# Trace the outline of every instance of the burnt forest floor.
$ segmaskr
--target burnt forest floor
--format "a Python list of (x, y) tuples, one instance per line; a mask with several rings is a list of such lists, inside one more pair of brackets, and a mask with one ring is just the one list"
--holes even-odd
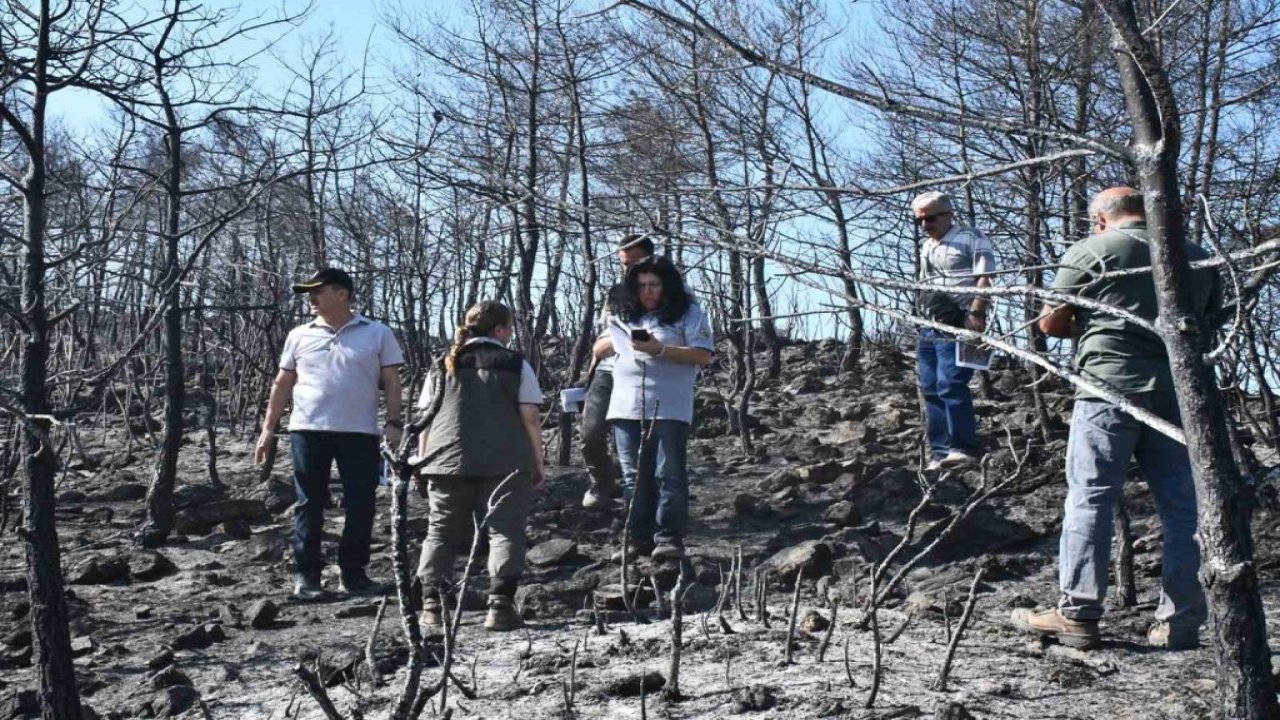
[[(1033, 640), (1008, 627), (1010, 609), (1054, 602), (1068, 391), (1060, 385), (1043, 385), (1056, 426), (1048, 444), (1041, 440), (1026, 375), (995, 372), (991, 400), (974, 393), (992, 484), (1017, 473), (1003, 490), (978, 507), (894, 591), (877, 618), (885, 639), (908, 622), (900, 637), (883, 648), (883, 678), (873, 710), (863, 709), (872, 678), (873, 632), (860, 629), (868, 569), (898, 543), (923, 492), (917, 470), (920, 430), (913, 367), (892, 350), (874, 352), (859, 385), (837, 375), (833, 343), (786, 347), (783, 379), (762, 382), (753, 410), (761, 459), (746, 461), (712, 392), (723, 376), (704, 377), (699, 423), (690, 447), (691, 521), (680, 687), (685, 699), (668, 703), (655, 688), (646, 699), (649, 718), (785, 717), (1209, 718), (1214, 686), (1212, 651), (1158, 652), (1144, 646), (1160, 580), (1159, 523), (1145, 485), (1129, 482), (1125, 495), (1133, 526), (1138, 605), (1108, 610), (1103, 648), (1085, 654)], [(393, 599), (375, 641), (374, 659), (384, 683), (375, 686), (362, 660), (378, 601), (340, 598), (310, 604), (291, 601), (289, 467), (285, 451), (269, 485), (258, 485), (250, 438), (219, 435), (218, 470), (224, 489), (209, 484), (205, 431), (192, 429), (181, 460), (179, 528), (172, 541), (153, 553), (131, 548), (153, 459), (145, 433), (125, 443), (125, 427), (80, 431), (87, 457), (74, 453), (59, 481), (57, 513), (81, 694), (100, 717), (323, 718), (292, 672), (301, 657), (317, 665), (346, 718), (388, 716), (408, 652)], [(647, 593), (640, 593), (642, 623), (620, 611), (617, 512), (579, 507), (587, 477), (574, 467), (549, 467), (549, 481), (530, 514), (530, 568), (519, 597), (529, 630), (504, 634), (485, 633), (480, 610), (465, 613), (455, 674), (479, 690), (474, 701), (450, 690), (453, 718), (641, 718), (638, 677), (643, 671), (667, 676), (673, 628)], [(10, 529), (0, 553), (0, 720), (25, 716), (35, 684), (21, 546)], [(1280, 606), (1280, 519), (1264, 508), (1253, 519), (1273, 648)], [(982, 472), (973, 469), (941, 480), (917, 521), (922, 529), (949, 517), (981, 483)], [(961, 638), (946, 692), (931, 690), (979, 564), (986, 566), (971, 623)], [(371, 575), (390, 580), (389, 492), (380, 488)], [(741, 547), (743, 621), (730, 594), (722, 625), (712, 610)], [(793, 661), (783, 661), (794, 577), (803, 566)], [(631, 579), (651, 577), (665, 592), (676, 580), (676, 566), (642, 560)], [(768, 567), (769, 628), (757, 617), (752, 581), (760, 567)], [(413, 561), (426, 526), (424, 501), (412, 495), (409, 517)], [(825, 660), (817, 658), (833, 597), (843, 598)], [(327, 519), (325, 545), (331, 564), (342, 522), (336, 509)], [(898, 557), (905, 559), (933, 538), (926, 534)], [(607, 626), (600, 635), (592, 621), (594, 602)], [(570, 676), (576, 678), (571, 711), (565, 709)], [(329, 568), (325, 586), (337, 588), (336, 568)], [(440, 670), (428, 666), (423, 679), (434, 683)]]

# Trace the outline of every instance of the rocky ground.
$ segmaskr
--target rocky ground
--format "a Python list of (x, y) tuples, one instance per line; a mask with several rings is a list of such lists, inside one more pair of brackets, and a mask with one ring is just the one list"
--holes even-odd
[[(650, 591), (639, 593), (639, 621), (624, 612), (614, 562), (620, 525), (614, 513), (578, 506), (587, 478), (576, 468), (550, 468), (550, 482), (531, 513), (530, 571), (519, 598), (529, 623), (527, 632), (491, 635), (480, 627), (482, 612), (467, 612), (459, 638), (457, 676), (478, 689), (473, 700), (451, 690), (447, 702), (454, 718), (667, 717), (1208, 718), (1214, 682), (1211, 651), (1155, 652), (1143, 646), (1160, 578), (1159, 525), (1147, 489), (1132, 482), (1125, 493), (1132, 518), (1139, 604), (1109, 612), (1104, 647), (1088, 654), (1028, 639), (1007, 626), (1009, 610), (1055, 598), (1054, 560), (1063, 491), (1061, 426), (1046, 445), (1035, 426), (1027, 377), (1011, 371), (996, 375), (992, 397), (976, 403), (989, 457), (987, 475), (975, 470), (942, 479), (917, 475), (919, 424), (912, 368), (892, 349), (875, 352), (860, 386), (835, 374), (836, 346), (813, 344), (786, 348), (784, 378), (763, 383), (754, 409), (763, 457), (747, 461), (708, 391), (692, 448), (692, 523), (678, 703), (660, 697), (668, 677), (673, 625)], [(258, 486), (248, 439), (222, 436), (219, 469), (225, 489), (209, 484), (203, 431), (192, 431), (183, 462), (179, 535), (157, 552), (132, 550), (128, 540), (139, 519), (151, 458), (138, 450), (125, 456), (121, 427), (85, 436), (86, 457), (74, 456), (60, 482), (58, 512), (81, 693), (99, 717), (323, 718), (293, 673), (300, 658), (317, 667), (344, 717), (382, 717), (389, 711), (408, 653), (393, 602), (372, 643), (379, 684), (363, 660), (379, 603), (342, 597), (304, 604), (291, 601), (287, 538), (292, 497), (284, 462), (269, 485)], [(0, 547), (0, 718), (30, 716), (34, 683), (21, 548), (11, 541)], [(863, 709), (872, 684), (875, 633), (862, 623), (869, 570), (899, 544), (927, 485), (932, 499), (916, 513), (917, 536), (890, 565), (885, 580), (927, 544), (978, 493), (1002, 483), (893, 588), (877, 619), (883, 641), (882, 679), (873, 709)], [(1263, 508), (1254, 516), (1268, 616), (1280, 614), (1280, 515)], [(984, 569), (969, 627), (962, 633), (945, 691), (932, 689), (979, 567)], [(372, 575), (390, 579), (388, 493), (381, 491)], [(643, 561), (632, 574), (667, 590), (677, 581), (677, 567)], [(713, 608), (733, 578), (733, 558), (742, 551), (741, 611), (728, 591), (722, 622)], [(424, 502), (413, 498), (409, 526), (414, 539), (425, 531)], [(787, 660), (788, 615), (800, 574), (795, 637)], [(1054, 412), (1066, 412), (1068, 392), (1045, 385)], [(770, 621), (762, 621), (755, 598), (761, 576)], [(332, 519), (325, 545), (332, 550), (341, 519)], [(819, 651), (834, 612), (830, 648)], [(709, 392), (722, 378), (704, 379)]]

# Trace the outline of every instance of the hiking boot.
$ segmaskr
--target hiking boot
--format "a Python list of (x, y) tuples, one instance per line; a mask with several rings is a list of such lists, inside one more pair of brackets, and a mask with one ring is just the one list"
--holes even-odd
[(1149, 630), (1147, 636), (1149, 646), (1172, 650), (1192, 650), (1199, 648), (1199, 631), (1196, 627), (1172, 625), (1166, 622), (1161, 621), (1154, 624)]
[(1011, 615), (1011, 621), (1017, 627), (1023, 630), (1054, 637), (1062, 644), (1068, 647), (1083, 650), (1092, 649), (1100, 644), (1100, 633), (1097, 620), (1087, 621), (1075, 620), (1062, 615), (1056, 608), (1039, 612), (1024, 608), (1014, 609)]
[(450, 620), (453, 610), (453, 604), (442, 602), (439, 596), (425, 599), (421, 616), (421, 622), (423, 626), (423, 631), (427, 633), (437, 633), (442, 632), (446, 624)]
[(317, 600), (325, 596), (325, 592), (322, 585), (320, 578), (306, 575), (297, 575), (292, 597), (297, 600), (308, 601)]
[(685, 551), (681, 542), (663, 542), (656, 545), (650, 555), (653, 560), (678, 560), (683, 559), (685, 555)]
[(621, 487), (613, 480), (608, 478), (599, 480), (593, 478), (589, 487), (584, 494), (582, 504), (583, 508), (592, 508), (605, 504), (622, 495)]
[[(651, 542), (647, 543), (631, 541), (628, 546), (628, 560), (634, 561), (640, 557), (646, 557), (651, 555), (656, 546)], [(622, 552), (620, 548), (619, 550), (613, 553), (611, 557), (611, 562), (620, 563), (622, 559)]]
[(518, 629), (525, 626), (523, 620), (515, 605), (513, 598), (507, 596), (491, 595), (488, 601), (488, 610), (484, 623), (485, 630), (500, 632)]
[(370, 579), (363, 571), (356, 574), (346, 575), (341, 579), (340, 588), (345, 594), (352, 596), (380, 596), (386, 594), (389, 589), (387, 585)]
[(939, 462), (939, 469), (949, 469), (965, 467), (977, 464), (978, 460), (976, 457), (965, 452), (957, 450), (952, 450), (944, 457)]

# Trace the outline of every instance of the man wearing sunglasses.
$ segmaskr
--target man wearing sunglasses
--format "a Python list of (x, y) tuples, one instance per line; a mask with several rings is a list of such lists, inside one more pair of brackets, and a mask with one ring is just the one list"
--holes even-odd
[[(929, 319), (979, 332), (986, 328), (987, 298), (964, 292), (966, 288), (985, 287), (990, 284), (989, 274), (995, 270), (994, 253), (989, 239), (980, 230), (955, 225), (952, 198), (940, 192), (927, 192), (916, 197), (911, 204), (913, 221), (925, 236), (920, 252), (920, 280), (938, 286), (938, 290), (921, 292), (918, 311)], [(957, 365), (955, 338), (934, 328), (921, 328), (917, 351), (919, 382), (925, 402), (926, 431), (931, 453), (930, 470), (963, 467), (975, 463), (979, 453), (975, 418), (968, 384), (974, 370)]]

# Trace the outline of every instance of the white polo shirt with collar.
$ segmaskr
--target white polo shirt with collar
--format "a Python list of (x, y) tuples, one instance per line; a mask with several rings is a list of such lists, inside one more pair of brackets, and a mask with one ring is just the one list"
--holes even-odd
[(295, 328), (287, 336), (279, 363), (280, 368), (296, 372), (298, 377), (293, 389), (289, 431), (313, 430), (381, 435), (378, 419), (381, 368), (403, 365), (404, 357), (392, 331), (384, 325), (356, 313), (344, 326), (334, 329), (318, 317), (310, 322)]

